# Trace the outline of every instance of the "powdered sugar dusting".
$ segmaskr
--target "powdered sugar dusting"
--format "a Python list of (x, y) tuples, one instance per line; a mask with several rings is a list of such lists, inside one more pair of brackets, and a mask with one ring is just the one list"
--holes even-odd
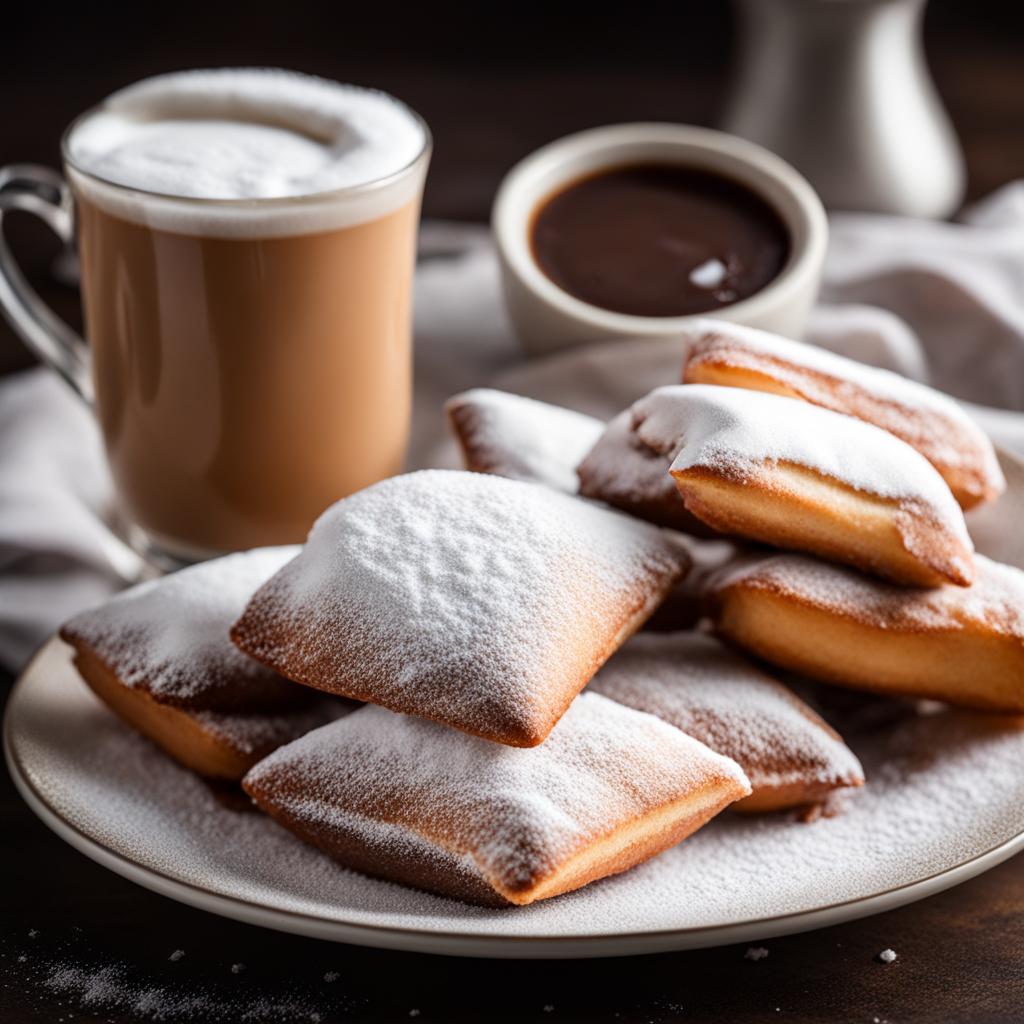
[(476, 473), (431, 470), (386, 480), (336, 504), (318, 520), (302, 553), (258, 592), (233, 632), (245, 649), (291, 678), (344, 695), (436, 719), (493, 738), (539, 739), (622, 638), (620, 634), (680, 577), (689, 563), (683, 547), (664, 531), (542, 486)]
[(959, 630), (973, 624), (1024, 641), (1024, 571), (975, 554), (977, 579), (970, 588), (947, 585), (931, 588), (909, 588), (888, 584), (850, 569), (797, 554), (780, 554), (726, 568), (709, 583), (710, 590), (719, 591), (735, 585), (772, 591), (862, 623), (893, 631)]
[(336, 834), (352, 834), (353, 821), (362, 827), (361, 841), (392, 850), (397, 837), (432, 848), (435, 856), (457, 856), (487, 884), (517, 891), (554, 871), (591, 842), (668, 803), (714, 788), (738, 796), (750, 790), (738, 765), (655, 718), (590, 693), (578, 697), (541, 746), (526, 751), (455, 733), (435, 723), (369, 706), (332, 725), (314, 731), (263, 760), (246, 775), (245, 786), (262, 803)]
[(862, 768), (854, 755), (835, 732), (789, 690), (711, 637), (695, 633), (661, 635), (645, 634), (633, 638), (599, 672), (588, 689), (657, 716), (739, 763), (747, 774), (756, 793), (760, 787), (778, 787), (798, 784), (836, 786), (851, 785), (863, 780)]
[(696, 524), (700, 533), (714, 532), (699, 522), (687, 509), (669, 472), (671, 457), (645, 445), (631, 429), (632, 413), (628, 408), (613, 419), (577, 468), (580, 494), (599, 500), (660, 525), (691, 532)]
[(237, 751), (249, 755), (268, 752), (352, 711), (360, 705), (342, 699), (312, 694), (302, 689), (299, 694), (301, 701), (300, 707), (279, 712), (258, 712), (244, 713), (209, 711), (194, 712), (194, 717), (207, 731), (220, 738)]
[[(293, 981), (285, 986), (258, 986), (255, 990), (235, 985), (220, 985), (206, 977), (184, 976), (169, 981), (158, 972), (143, 970), (124, 962), (95, 959), (94, 953), (85, 958), (72, 960), (48, 958), (30, 967), (26, 980), (53, 994), (48, 1001), (60, 1007), (59, 1015), (46, 1017), (47, 1023), (113, 1021), (112, 1013), (123, 1020), (203, 1024), (238, 1024), (242, 1022), (273, 1022), (277, 1024), (312, 1024), (327, 1019), (328, 1011), (308, 988)], [(332, 1012), (330, 1020), (338, 1019)]]
[[(919, 442), (949, 466), (981, 465), (985, 476), (1001, 488), (1004, 483), (992, 445), (978, 425), (953, 399), (931, 388), (890, 371), (863, 364), (809, 344), (780, 337), (757, 329), (710, 319), (696, 322), (686, 333), (689, 349), (687, 368), (707, 362), (725, 362), (730, 365), (763, 370), (819, 404), (833, 405), (838, 400), (855, 416), (862, 395), (869, 395), (891, 405), (888, 411), (881, 405), (872, 406), (872, 414), (884, 416), (885, 422), (874, 421), (912, 443)], [(831, 394), (816, 386), (804, 370), (826, 377)], [(925, 413), (928, 420), (914, 424)]]
[(633, 406), (633, 428), (644, 443), (673, 457), (672, 470), (707, 468), (737, 479), (763, 475), (766, 463), (787, 463), (800, 466), (865, 493), (921, 506), (968, 550), (973, 550), (963, 515), (942, 477), (922, 455), (904, 442), (878, 427), (817, 406), (766, 393), (711, 385), (684, 385), (659, 388)]
[(605, 424), (596, 418), (568, 409), (493, 389), (477, 388), (452, 397), (445, 407), (463, 451), (468, 469), (525, 481), (541, 483), (569, 493), (577, 492), (576, 467), (604, 430)]
[(522, 908), (493, 912), (347, 872), (261, 815), (226, 811), (197, 778), (174, 764), (105, 709), (73, 671), (65, 646), (50, 645), (11, 697), (9, 725), (13, 757), (42, 800), (79, 831), (142, 866), (205, 891), (325, 922), (339, 922), (444, 935), (473, 935), (474, 939), (624, 935), (756, 920), (858, 899), (932, 876), (999, 846), (1024, 830), (1024, 733), (1015, 719), (948, 710), (859, 733), (834, 719), (863, 763), (870, 781), (840, 815), (797, 826), (784, 815), (722, 815), (676, 848), (631, 871), (563, 897)]
[(783, 337), (760, 329), (709, 318), (696, 321), (683, 332), (688, 347), (687, 364), (701, 361), (707, 355), (739, 346), (748, 351), (786, 361), (834, 378), (841, 384), (845, 381), (908, 408), (922, 407), (962, 421), (964, 425), (975, 430), (979, 429), (952, 398), (930, 387), (890, 371), (858, 362), (817, 346)]
[(115, 671), (123, 685), (143, 688), (159, 701), (195, 709), (236, 710), (290, 702), (296, 687), (242, 653), (230, 642), (229, 629), (256, 589), (298, 553), (296, 546), (257, 549), (212, 560), (130, 588), (96, 608), (73, 617), (62, 629), (62, 636), (86, 643)]

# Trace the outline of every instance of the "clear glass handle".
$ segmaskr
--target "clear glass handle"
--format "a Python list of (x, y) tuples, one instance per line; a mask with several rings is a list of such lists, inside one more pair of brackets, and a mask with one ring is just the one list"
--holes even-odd
[(66, 183), (57, 172), (43, 166), (20, 164), (0, 169), (0, 310), (27, 346), (37, 357), (57, 371), (88, 405), (94, 401), (87, 346), (81, 337), (47, 307), (31, 287), (15, 261), (3, 235), (2, 219), (5, 212), (11, 210), (27, 211), (40, 217), (66, 245), (71, 245), (74, 235), (74, 210), (72, 196)]

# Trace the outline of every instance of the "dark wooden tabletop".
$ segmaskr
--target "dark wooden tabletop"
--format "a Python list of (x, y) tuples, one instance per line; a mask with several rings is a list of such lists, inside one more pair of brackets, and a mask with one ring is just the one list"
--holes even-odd
[[(378, 951), (297, 938), (217, 918), (152, 894), (99, 867), (58, 840), (25, 807), (4, 774), (0, 795), (0, 1022), (110, 1021), (323, 1022), (358, 1020), (717, 1021), (1016, 1022), (1024, 1018), (1024, 856), (954, 889), (897, 911), (817, 932), (766, 941), (767, 958), (745, 959), (746, 946), (626, 959), (568, 962), (474, 961)], [(265, 4), (255, 1), (229, 11), (188, 3), (127, 17), (122, 5), (82, 5), (70, 15), (26, 3), (5, 14), (0, 164), (30, 160), (56, 165), (60, 130), (75, 114), (118, 86), (162, 69), (233, 64), (277, 64), (386, 88), (416, 106), (435, 130), (436, 152), (425, 202), (426, 216), (484, 220), (501, 174), (532, 148), (571, 130), (620, 120), (659, 119), (714, 124), (729, 78), (730, 22), (726, 3), (651, 4), (607, 12), (569, 5), (499, 7), (448, 4), (351, 12), (347, 5)], [(972, 198), (1024, 174), (1024, 33), (1019, 5), (934, 0), (925, 26), (930, 62), (966, 149)], [(75, 295), (47, 277), (55, 247), (38, 226), (11, 218), (13, 242), (47, 296), (73, 320)], [(0, 332), (0, 374), (31, 363), (7, 330)], [(891, 965), (876, 959), (885, 947), (899, 954)], [(6, 695), (11, 676), (0, 675), (0, 688)]]

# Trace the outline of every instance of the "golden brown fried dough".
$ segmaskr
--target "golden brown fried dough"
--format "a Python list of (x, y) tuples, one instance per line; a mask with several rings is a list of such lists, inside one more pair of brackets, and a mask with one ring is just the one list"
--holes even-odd
[(846, 568), (798, 555), (784, 553), (725, 572), (709, 589), (709, 605), (717, 632), (730, 642), (767, 661), (823, 681), (897, 696), (939, 699), (959, 706), (1015, 713), (1024, 712), (1024, 571), (976, 555), (978, 580), (968, 589), (948, 585), (929, 589), (910, 589), (887, 584)]
[(768, 394), (707, 385), (661, 387), (632, 407), (633, 431), (643, 443), (672, 457), (671, 473), (688, 509), (717, 529), (776, 546), (812, 552), (906, 584), (926, 586), (949, 582), (967, 586), (973, 579), (972, 545), (960, 507), (935, 469), (913, 448), (877, 427), (825, 409)]
[(278, 746), (329, 720), (346, 709), (344, 702), (322, 699), (245, 656), (230, 641), (229, 628), (257, 587), (297, 554), (297, 547), (261, 549), (213, 560), (131, 588), (100, 606), (77, 615), (61, 628), (61, 637), (75, 648), (75, 664), (84, 680), (112, 710), (188, 768), (209, 777), (239, 779), (251, 765)]
[(714, 320), (699, 321), (686, 334), (688, 345), (683, 374), (684, 383), (722, 385), (763, 391), (802, 400), (869, 422), (897, 436), (920, 452), (940, 473), (964, 509), (995, 499), (1006, 487), (992, 444), (977, 424), (948, 396), (890, 371), (874, 368), (816, 347), (751, 328)]
[(696, 633), (634, 636), (602, 669), (587, 688), (626, 705), (654, 715), (739, 763), (752, 785), (752, 794), (733, 805), (735, 810), (751, 812), (772, 811), (819, 803), (835, 790), (863, 784), (864, 776), (859, 761), (834, 730), (790, 690), (711, 637)]
[(76, 651), (74, 662), (79, 673), (96, 695), (124, 721), (156, 744), (183, 766), (207, 778), (237, 781), (255, 764), (278, 747), (356, 708), (356, 703), (314, 694), (295, 685), (296, 698), (291, 708), (263, 711), (196, 711), (156, 701), (144, 688), (125, 685), (93, 651), (83, 647)]
[(257, 592), (231, 634), (243, 650), (289, 678), (321, 690), (432, 719), (497, 742), (520, 746), (538, 745), (606, 658), (646, 620), (690, 566), (680, 541), (654, 527), (543, 486), (474, 473), (430, 470), (386, 480), (339, 502), (319, 518), (302, 553)]
[(589, 693), (576, 699), (541, 747), (519, 750), (453, 731), (435, 723), (368, 706), (275, 752), (249, 772), (242, 784), (259, 806), (283, 825), (351, 869), (483, 905), (527, 904), (577, 889), (597, 879), (624, 871), (684, 839), (734, 800), (750, 792), (739, 766), (660, 720)]

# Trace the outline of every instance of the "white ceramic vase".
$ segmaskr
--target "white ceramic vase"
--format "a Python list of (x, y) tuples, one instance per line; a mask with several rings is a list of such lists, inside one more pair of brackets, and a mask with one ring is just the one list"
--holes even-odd
[(961, 204), (964, 188), (964, 169), (961, 149), (934, 87), (924, 59), (921, 27), (926, 0), (735, 0), (741, 29), (738, 66), (724, 127), (779, 154), (806, 176), (829, 208), (872, 211), (923, 217), (947, 217)]

